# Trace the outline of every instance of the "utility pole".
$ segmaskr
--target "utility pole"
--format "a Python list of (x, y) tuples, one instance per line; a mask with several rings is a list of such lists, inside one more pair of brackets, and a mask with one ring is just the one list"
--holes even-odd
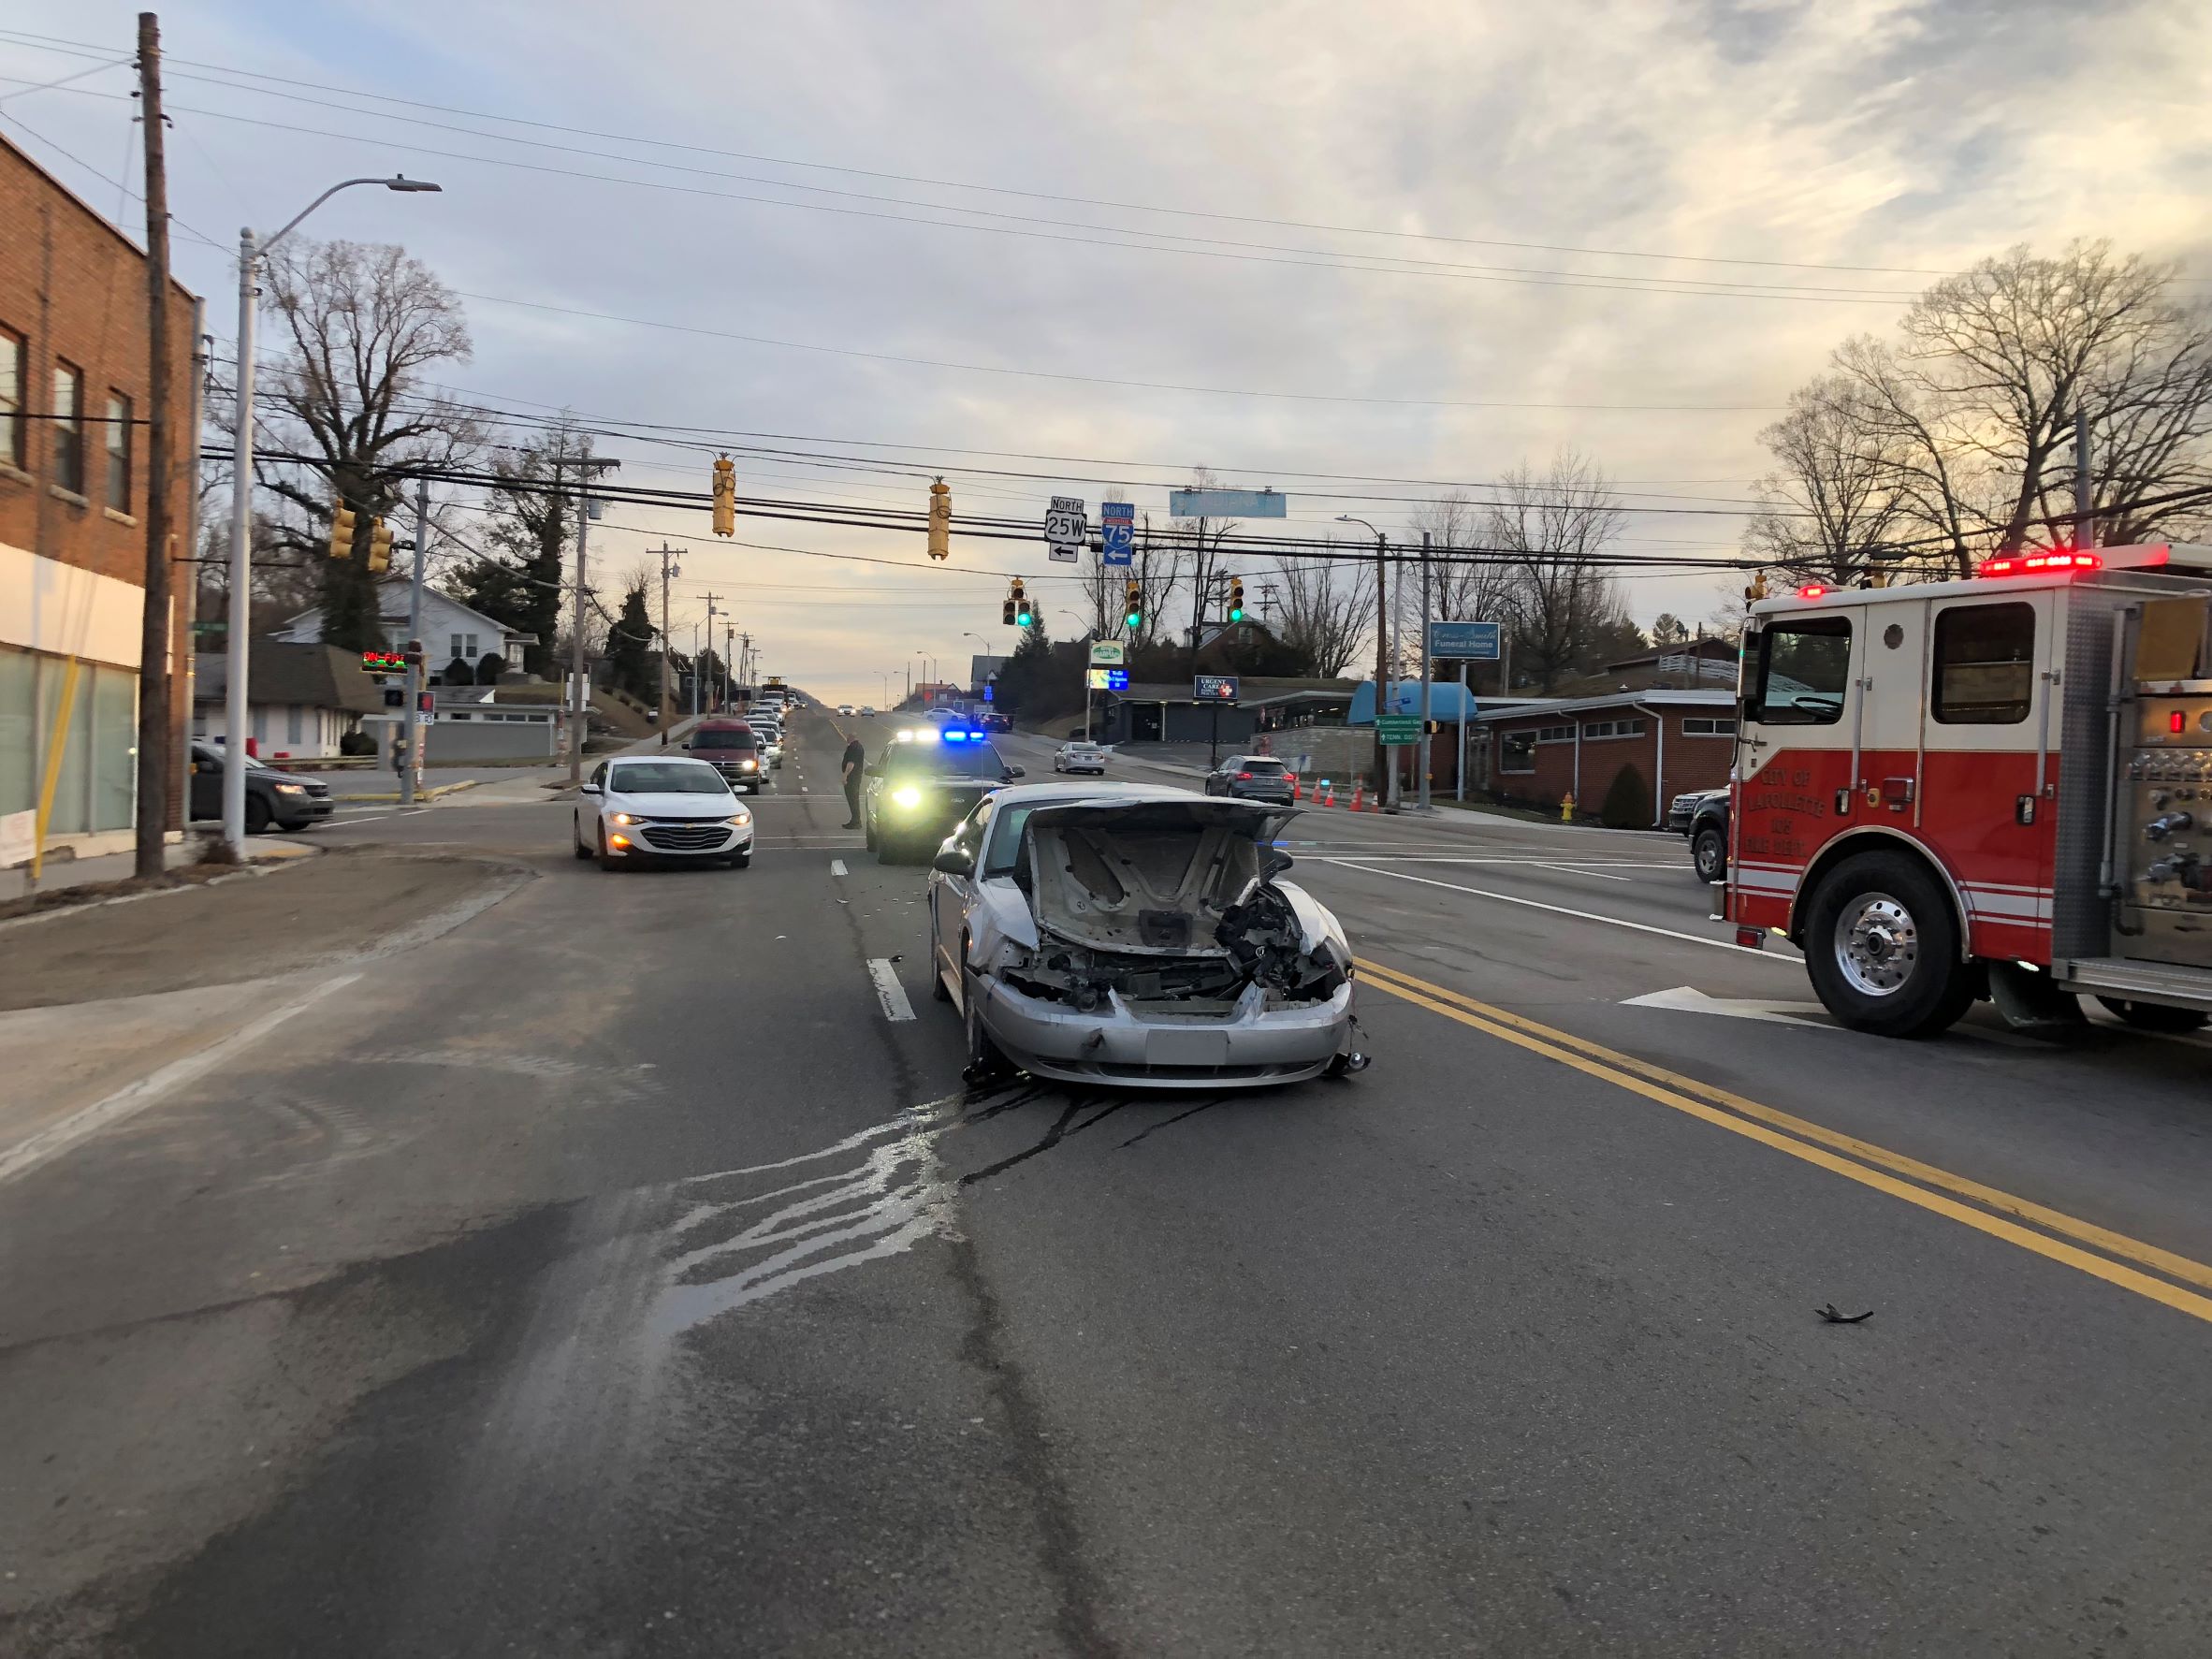
[(2095, 546), (2097, 533), (2093, 503), (2089, 422), (2086, 408), (2077, 405), (2074, 417), (2074, 546), (2088, 551)]
[(670, 560), (674, 552), (664, 541), (659, 551), (661, 559), (661, 630), (659, 721), (661, 744), (665, 747), (673, 714), (670, 689), (669, 589), (672, 570)]
[(1432, 708), (1429, 626), (1431, 599), (1431, 531), (1423, 530), (1419, 569), (1420, 645), (1419, 648), (1420, 684), (1419, 697), (1419, 717), (1421, 722), (1418, 751), (1419, 771), (1418, 808), (1424, 813), (1433, 810), (1431, 779), (1432, 740), (1429, 730)]
[[(135, 874), (143, 880), (163, 871), (171, 780), (170, 751), (171, 680), (168, 662), (174, 647), (169, 539), (170, 435), (169, 253), (158, 22), (153, 11), (138, 14), (138, 59), (143, 127), (150, 353), (144, 572), (136, 763)], [(118, 436), (128, 454), (129, 428)]]
[(585, 659), (585, 611), (588, 590), (588, 526), (590, 516), (589, 489), (592, 472), (618, 469), (619, 460), (590, 458), (588, 438), (582, 455), (575, 464), (579, 477), (577, 529), (576, 589), (573, 609), (570, 706), (570, 787), (581, 787), (582, 760), (588, 727)]
[[(725, 648), (722, 659), (726, 706), (734, 706), (735, 686), (742, 682), (741, 677), (734, 676), (731, 665), (735, 648), (734, 622), (728, 619), (728, 613), (725, 613), (724, 643)], [(724, 711), (735, 711), (732, 707)]]
[[(706, 596), (706, 611), (703, 635), (705, 648), (700, 653), (700, 662), (695, 665), (695, 677), (704, 679), (704, 657), (713, 652), (714, 637), (714, 620), (717, 614), (716, 602), (720, 596), (709, 593)], [(714, 698), (703, 689), (700, 700), (701, 711), (713, 713)]]
[(409, 745), (400, 779), (400, 805), (413, 806), (418, 791), (429, 723), (423, 720), (417, 706), (425, 680), (421, 617), (429, 533), (428, 480), (417, 477), (415, 493), (416, 523), (413, 567), (410, 586), (408, 644), (406, 652), (405, 702), (402, 730), (407, 734)]

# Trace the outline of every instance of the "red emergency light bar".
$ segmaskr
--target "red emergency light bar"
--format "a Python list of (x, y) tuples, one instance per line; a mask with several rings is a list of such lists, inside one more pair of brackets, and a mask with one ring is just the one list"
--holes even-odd
[(1806, 600), (1816, 600), (1826, 596), (1831, 589), (1822, 584), (1808, 584), (1797, 589), (1797, 597)]
[(2062, 548), (2011, 556), (1998, 557), (1984, 561), (1976, 570), (1977, 577), (1993, 578), (2043, 575), (2071, 571), (2095, 571), (2103, 568), (2103, 559), (2094, 552)]

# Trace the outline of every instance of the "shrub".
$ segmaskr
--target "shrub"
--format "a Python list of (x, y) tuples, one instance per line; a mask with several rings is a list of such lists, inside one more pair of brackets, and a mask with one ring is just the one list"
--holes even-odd
[(377, 745), (374, 735), (364, 730), (355, 730), (342, 734), (339, 741), (339, 751), (342, 756), (361, 756), (371, 755), (376, 752)]
[(444, 667), (440, 678), (444, 685), (450, 687), (470, 685), (473, 683), (473, 668), (466, 658), (458, 656)]
[(1650, 828), (1652, 821), (1652, 802), (1650, 789), (1639, 769), (1631, 764), (1623, 765), (1615, 775), (1606, 793), (1599, 816), (1606, 826), (1617, 828)]
[(480, 686), (493, 686), (498, 684), (506, 668), (503, 659), (498, 653), (487, 653), (479, 658), (474, 667), (474, 683)]

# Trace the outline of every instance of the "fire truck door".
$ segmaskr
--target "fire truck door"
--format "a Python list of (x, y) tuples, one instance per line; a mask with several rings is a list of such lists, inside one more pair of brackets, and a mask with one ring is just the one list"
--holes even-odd
[(1922, 803), (1922, 743), (1925, 725), (1928, 602), (1918, 598), (1874, 602), (1866, 607), (1865, 642), (1860, 673), (1864, 701), (1858, 726), (1857, 759), (1849, 807), (1852, 822), (1860, 827), (1885, 827), (1914, 833), (1919, 824)]
[(1929, 600), (1924, 608), (1927, 631), (1918, 796), (1912, 815), (1921, 838), (1954, 871), (1972, 918), (1973, 948), (1977, 954), (2045, 961), (2051, 918), (2057, 808), (2059, 713), (2053, 679), (2055, 595), (2049, 589), (2008, 590), (1994, 584), (1986, 594)]
[(1847, 604), (1777, 614), (1767, 618), (1745, 666), (1744, 695), (1740, 712), (1733, 880), (1747, 904), (1739, 920), (1779, 924), (1805, 870), (1826, 841), (1848, 824), (1853, 760), (1862, 711), (1862, 678), (1866, 606)]

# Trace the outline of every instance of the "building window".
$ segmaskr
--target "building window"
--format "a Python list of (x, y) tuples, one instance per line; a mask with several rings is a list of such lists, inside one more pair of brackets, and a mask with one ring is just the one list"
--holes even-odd
[(52, 484), (78, 496), (84, 495), (85, 478), (84, 436), (82, 427), (83, 404), (83, 371), (67, 362), (57, 361), (53, 373), (52, 419)]
[(304, 740), (303, 707), (298, 705), (288, 705), (286, 712), (287, 745), (299, 746)]
[(1572, 723), (1547, 726), (1536, 729), (1533, 735), (1533, 740), (1537, 743), (1570, 742), (1574, 740), (1575, 729)]
[(0, 461), (21, 469), (24, 464), (24, 422), (22, 402), (26, 345), (22, 336), (0, 326)]
[(2035, 613), (2030, 604), (2012, 603), (1957, 605), (1938, 613), (1934, 633), (1933, 718), (1940, 723), (1990, 725), (2020, 723), (2028, 718), (2032, 702)]
[(106, 433), (106, 506), (119, 513), (129, 514), (131, 503), (131, 467), (132, 400), (110, 389), (107, 402)]
[(60, 727), (63, 741), (48, 829), (49, 838), (131, 827), (135, 796), (137, 674), (130, 670), (80, 662), (73, 677), (64, 658), (0, 647), (0, 814), (36, 808), (47, 772), (48, 749)]
[(1529, 774), (1535, 771), (1535, 747), (1538, 735), (1534, 732), (1523, 731), (1505, 734), (1501, 735), (1499, 771), (1503, 774)]
[(479, 654), (477, 633), (454, 633), (450, 635), (452, 642), (450, 657), (473, 661)]
[(1587, 722), (1581, 727), (1584, 740), (1639, 736), (1644, 734), (1645, 724), (1641, 719), (1626, 718), (1622, 719)]
[(1736, 720), (1730, 718), (1698, 717), (1684, 717), (1681, 725), (1684, 736), (1734, 736), (1736, 730)]

